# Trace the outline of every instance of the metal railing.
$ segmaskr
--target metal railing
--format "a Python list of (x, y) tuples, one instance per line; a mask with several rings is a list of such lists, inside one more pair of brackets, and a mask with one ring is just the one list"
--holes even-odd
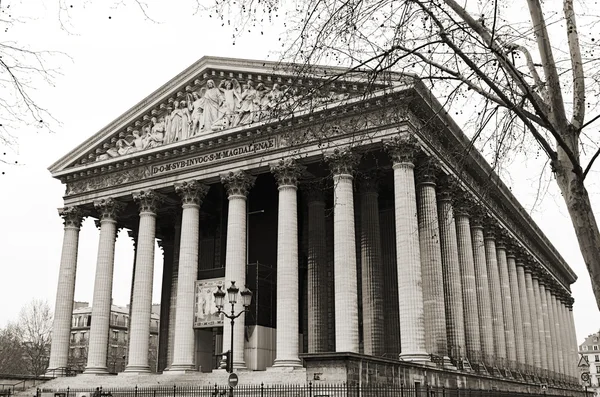
[[(42, 397), (42, 393), (49, 393), (53, 397), (74, 397), (78, 396), (95, 397), (231, 397), (365, 397), (540, 397), (550, 395), (564, 395), (564, 390), (555, 390), (539, 391), (539, 393), (527, 393), (512, 391), (433, 387), (416, 385), (409, 387), (403, 385), (391, 386), (370, 386), (339, 384), (314, 384), (310, 383), (305, 385), (240, 385), (232, 389), (228, 385), (198, 386), (141, 387), (127, 388), (107, 388), (65, 389), (61, 390), (47, 389), (38, 389), (38, 396)], [(584, 390), (580, 392), (574, 391), (573, 396), (585, 396)]]

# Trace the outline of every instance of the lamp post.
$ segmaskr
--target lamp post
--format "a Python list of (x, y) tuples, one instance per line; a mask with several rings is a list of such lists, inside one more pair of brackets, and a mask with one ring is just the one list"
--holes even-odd
[(251, 303), (252, 297), (252, 293), (246, 286), (240, 293), (244, 309), (236, 314), (235, 311), (235, 306), (239, 289), (235, 284), (235, 281), (231, 281), (231, 286), (227, 290), (228, 301), (231, 305), (231, 314), (228, 314), (223, 310), (224, 306), (224, 300), (226, 293), (222, 290), (221, 286), (218, 286), (218, 290), (213, 294), (215, 298), (215, 303), (218, 310), (218, 314), (222, 314), (231, 321), (230, 349), (228, 353), (229, 356), (227, 372), (232, 373), (233, 371), (233, 353), (234, 325), (235, 319), (247, 311)]

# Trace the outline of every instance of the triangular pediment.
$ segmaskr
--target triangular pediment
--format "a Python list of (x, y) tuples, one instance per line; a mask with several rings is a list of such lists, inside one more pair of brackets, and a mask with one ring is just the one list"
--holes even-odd
[(88, 165), (141, 153), (211, 133), (283, 119), (297, 113), (339, 102), (355, 97), (364, 96), (365, 92), (384, 87), (383, 83), (376, 84), (364, 78), (364, 74), (338, 68), (316, 67), (309, 69), (304, 66), (261, 61), (211, 57), (203, 57), (52, 165), (49, 169), (55, 176)]

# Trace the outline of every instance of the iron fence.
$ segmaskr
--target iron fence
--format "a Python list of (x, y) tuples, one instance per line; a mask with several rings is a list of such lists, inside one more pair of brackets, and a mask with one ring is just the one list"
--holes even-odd
[[(453, 388), (422, 386), (368, 386), (341, 384), (314, 384), (310, 383), (306, 385), (239, 385), (234, 388), (224, 385), (204, 386), (177, 386), (155, 387), (115, 388), (97, 388), (75, 389), (68, 388), (60, 390), (38, 389), (38, 397), (46, 396), (57, 397), (540, 397), (548, 395), (568, 395), (565, 390), (552, 390), (527, 393), (512, 391)], [(584, 391), (572, 393), (573, 396), (585, 396)]]

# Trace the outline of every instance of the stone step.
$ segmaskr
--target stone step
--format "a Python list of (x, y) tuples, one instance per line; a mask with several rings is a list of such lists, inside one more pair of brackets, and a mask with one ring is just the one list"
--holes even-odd
[[(227, 385), (229, 374), (224, 370), (217, 370), (210, 373), (153, 374), (127, 374), (123, 373), (118, 375), (98, 375), (82, 374), (72, 377), (63, 377), (54, 379), (47, 382), (42, 386), (44, 397), (54, 397), (54, 392), (69, 390), (81, 395), (80, 391), (93, 392), (97, 386), (105, 390), (124, 388), (137, 388), (177, 387)], [(302, 368), (270, 368), (265, 371), (236, 370), (239, 380), (239, 385), (256, 385), (307, 384), (306, 370)], [(31, 394), (23, 396), (31, 397), (35, 392), (35, 388)]]

